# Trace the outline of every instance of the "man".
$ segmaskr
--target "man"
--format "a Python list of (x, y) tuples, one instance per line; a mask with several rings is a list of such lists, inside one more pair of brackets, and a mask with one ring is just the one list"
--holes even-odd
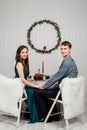
[(78, 70), (76, 65), (75, 62), (70, 55), (72, 46), (70, 42), (69, 41), (65, 41), (61, 43), (60, 47), (60, 51), (63, 57), (63, 59), (62, 63), (59, 68), (59, 71), (58, 69), (57, 73), (54, 74), (53, 77), (48, 80), (42, 87), (44, 89), (37, 89), (35, 92), (35, 100), (36, 102), (39, 115), (42, 115), (40, 116), (45, 117), (47, 114), (50, 107), (49, 104), (48, 98), (55, 98), (56, 95), (59, 89), (59, 85), (62, 79), (64, 79), (66, 77), (72, 78), (77, 77), (78, 73)]

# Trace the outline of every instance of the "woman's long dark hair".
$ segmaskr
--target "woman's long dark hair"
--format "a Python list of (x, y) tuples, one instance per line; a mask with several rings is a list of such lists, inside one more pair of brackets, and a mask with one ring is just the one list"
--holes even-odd
[(28, 72), (29, 74), (29, 61), (27, 56), (27, 60), (26, 58), (23, 62), (23, 60), (20, 56), (21, 51), (25, 48), (28, 50), (28, 47), (23, 45), (22, 45), (20, 46), (19, 46), (16, 52), (16, 54), (15, 58), (16, 62), (21, 62), (23, 66)]

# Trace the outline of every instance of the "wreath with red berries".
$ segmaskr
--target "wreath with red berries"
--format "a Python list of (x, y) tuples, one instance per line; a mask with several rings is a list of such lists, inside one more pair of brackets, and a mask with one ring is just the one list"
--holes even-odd
[[(44, 54), (45, 53), (49, 53), (49, 54), (53, 51), (57, 49), (61, 41), (61, 35), (60, 30), (58, 24), (52, 21), (48, 20), (40, 20), (42, 21), (34, 22), (28, 30), (27, 33), (27, 37), (28, 43), (31, 47), (33, 49), (37, 52), (40, 53)], [(32, 30), (33, 32), (33, 28), (34, 28), (38, 25), (45, 24), (43, 23), (49, 24), (53, 26), (57, 33), (57, 41), (56, 45), (52, 48), (48, 50), (46, 50), (46, 46), (44, 46), (42, 50), (35, 47), (33, 43), (32, 45), (31, 34)]]

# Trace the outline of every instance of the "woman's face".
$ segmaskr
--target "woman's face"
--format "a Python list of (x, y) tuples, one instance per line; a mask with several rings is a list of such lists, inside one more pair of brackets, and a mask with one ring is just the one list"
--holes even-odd
[(27, 48), (23, 48), (25, 49), (22, 49), (21, 53), (20, 51), (20, 56), (23, 60), (27, 59), (28, 55), (28, 51)]

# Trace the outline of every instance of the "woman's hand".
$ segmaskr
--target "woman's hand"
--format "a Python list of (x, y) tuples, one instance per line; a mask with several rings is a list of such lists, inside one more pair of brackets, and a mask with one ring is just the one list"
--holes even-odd
[(36, 88), (40, 89), (44, 89), (42, 87), (42, 84), (38, 84), (37, 86), (36, 84)]

